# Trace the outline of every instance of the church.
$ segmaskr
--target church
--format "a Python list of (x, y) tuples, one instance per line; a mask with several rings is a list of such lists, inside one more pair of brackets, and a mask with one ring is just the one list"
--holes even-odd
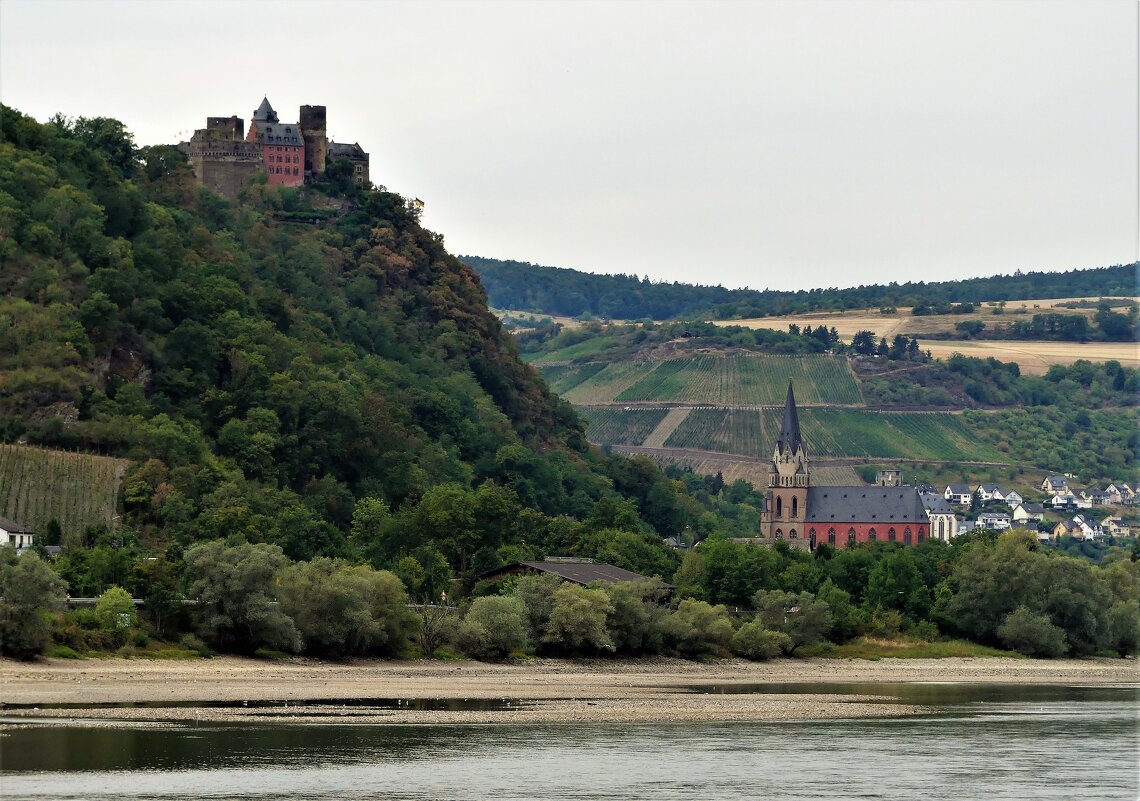
[(876, 486), (813, 486), (806, 445), (801, 434), (793, 389), (789, 384), (780, 433), (776, 443), (768, 473), (768, 486), (761, 518), (759, 540), (770, 545), (779, 540), (786, 540), (790, 546), (810, 551), (823, 542), (840, 549), (860, 542), (887, 541), (911, 545), (923, 542), (928, 537), (930, 521), (917, 488), (900, 486), (897, 472), (887, 471)]

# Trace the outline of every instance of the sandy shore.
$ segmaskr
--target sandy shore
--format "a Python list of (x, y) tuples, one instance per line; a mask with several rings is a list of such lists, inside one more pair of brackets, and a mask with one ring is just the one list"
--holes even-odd
[[(0, 714), (7, 718), (47, 718), (100, 725), (99, 721), (205, 721), (424, 723), (629, 722), (792, 720), (903, 715), (921, 712), (921, 708), (876, 696), (873, 684), (901, 682), (946, 682), (1081, 685), (1139, 685), (1140, 671), (1135, 660), (889, 659), (875, 661), (814, 659), (754, 663), (736, 659), (699, 663), (663, 658), (623, 661), (542, 659), (513, 664), (466, 662), (362, 662), (334, 664), (304, 659), (273, 663), (229, 657), (179, 662), (132, 660), (46, 660), (32, 665), (0, 659)], [(869, 685), (840, 694), (753, 693), (715, 694), (691, 692), (701, 685), (768, 683), (855, 683)], [(457, 708), (416, 709), (415, 699), (455, 699)], [(141, 702), (181, 704), (176, 707), (102, 707), (98, 705)], [(477, 698), (497, 702), (482, 709), (469, 708)], [(67, 703), (68, 709), (28, 708)]]

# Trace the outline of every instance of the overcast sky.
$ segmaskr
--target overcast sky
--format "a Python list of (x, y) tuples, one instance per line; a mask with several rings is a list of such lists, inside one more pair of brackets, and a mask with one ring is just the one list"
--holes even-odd
[(425, 222), (453, 251), (589, 270), (736, 287), (807, 288), (909, 280), (940, 280), (1021, 270), (1102, 266), (1138, 258), (1138, 5), (1134, 2), (890, 2), (568, 3), (192, 2), (0, 0), (0, 100), (43, 121), (52, 114), (118, 117), (141, 144), (180, 141), (213, 114), (249, 117), (265, 93), (284, 121), (295, 121), (299, 104), (325, 104), (332, 135), (370, 150), (372, 181), (426, 202)]

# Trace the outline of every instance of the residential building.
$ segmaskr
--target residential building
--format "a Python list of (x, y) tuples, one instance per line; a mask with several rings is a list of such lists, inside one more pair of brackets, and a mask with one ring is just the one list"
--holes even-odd
[(945, 489), (942, 496), (949, 502), (962, 506), (970, 506), (973, 494), (969, 486), (964, 484), (950, 484)]
[(0, 517), (0, 545), (9, 545), (18, 549), (34, 544), (34, 531), (20, 524), (6, 518)]

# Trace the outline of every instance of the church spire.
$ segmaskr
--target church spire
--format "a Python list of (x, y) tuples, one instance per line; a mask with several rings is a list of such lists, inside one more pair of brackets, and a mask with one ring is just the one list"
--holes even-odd
[(790, 452), (794, 453), (798, 450), (802, 450), (802, 442), (795, 400), (792, 386), (789, 382), (781, 430), (777, 443), (777, 447), (780, 453)]

